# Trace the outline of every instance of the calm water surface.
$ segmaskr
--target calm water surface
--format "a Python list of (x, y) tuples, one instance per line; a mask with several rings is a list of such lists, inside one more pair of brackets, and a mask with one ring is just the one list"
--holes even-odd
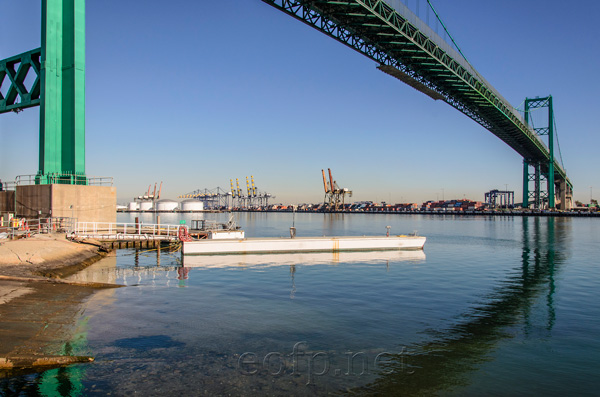
[[(74, 353), (94, 355), (95, 363), (21, 377), (0, 383), (5, 392), (21, 388), (24, 394), (89, 395), (104, 394), (259, 395), (386, 394), (393, 395), (512, 395), (516, 394), (595, 395), (600, 388), (600, 305), (597, 298), (599, 276), (598, 247), (600, 224), (596, 219), (542, 218), (501, 218), (359, 214), (249, 214), (238, 214), (238, 222), (250, 237), (287, 235), (293, 222), (300, 236), (335, 235), (383, 235), (388, 224), (394, 234), (417, 232), (428, 237), (424, 252), (399, 252), (281, 255), (227, 256), (182, 258), (178, 253), (128, 249), (100, 262), (74, 278), (125, 284), (125, 288), (99, 292), (88, 303), (77, 334), (72, 342)], [(161, 215), (161, 223), (191, 222), (192, 215)], [(226, 214), (205, 214), (204, 219), (228, 220)], [(142, 222), (153, 223), (153, 215), (143, 215)], [(121, 222), (134, 217), (121, 214)]]

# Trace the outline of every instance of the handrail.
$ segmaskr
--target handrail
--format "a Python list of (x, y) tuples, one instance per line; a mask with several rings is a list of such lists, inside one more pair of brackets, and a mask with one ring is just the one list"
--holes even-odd
[(74, 175), (57, 174), (55, 175), (51, 174), (42, 176), (38, 175), (20, 175), (15, 178), (14, 186), (33, 185), (40, 184), (40, 178), (43, 178), (44, 180), (54, 184), (70, 184), (75, 182), (75, 184), (95, 186), (113, 186), (113, 177), (100, 177), (96, 176)]
[(128, 223), (90, 222), (77, 222), (75, 218), (69, 218), (63, 217), (30, 219), (0, 216), (0, 233), (8, 233), (11, 238), (22, 236), (28, 236), (38, 233), (49, 233), (54, 232), (67, 233), (67, 235), (86, 236), (93, 236), (97, 238), (113, 238), (118, 239), (127, 236), (136, 238), (153, 239), (174, 239), (178, 238), (180, 229), (184, 228), (187, 234), (188, 227), (184, 225), (160, 224)]
[(13, 191), (15, 190), (17, 185), (16, 182), (12, 181), (1, 181), (0, 184), (0, 191)]
[(182, 225), (160, 224), (130, 223), (87, 222), (77, 222), (72, 231), (77, 235), (86, 235), (90, 234), (99, 235), (139, 235), (176, 237), (180, 228), (183, 227), (187, 229), (187, 227)]

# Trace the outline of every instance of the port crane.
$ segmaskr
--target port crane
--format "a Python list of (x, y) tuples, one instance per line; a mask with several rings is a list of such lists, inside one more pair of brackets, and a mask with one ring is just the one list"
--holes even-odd
[(246, 175), (246, 189), (247, 195), (244, 195), (243, 191), (240, 187), (238, 178), (236, 178), (236, 184), (235, 188), (231, 178), (230, 180), (232, 198), (237, 200), (237, 208), (252, 208), (250, 209), (262, 208), (266, 209), (269, 204), (269, 199), (276, 197), (271, 194), (259, 192), (255, 184), (253, 175), (249, 179)]
[(325, 194), (324, 201), (324, 205), (327, 211), (337, 211), (343, 208), (345, 203), (345, 199), (346, 195), (352, 198), (352, 191), (346, 188), (339, 188), (336, 181), (332, 177), (332, 173), (330, 168), (328, 168), (329, 182), (328, 181), (324, 170), (322, 168), (322, 172), (324, 187)]
[(141, 201), (144, 200), (158, 200), (160, 197), (162, 189), (162, 184), (163, 182), (161, 180), (160, 187), (157, 195), (156, 189), (157, 191), (157, 183), (155, 182), (154, 190), (152, 194), (151, 191), (151, 185), (149, 185), (147, 193), (144, 195), (138, 196), (137, 198), (133, 198)]
[(180, 198), (191, 198), (203, 201), (205, 209), (221, 209), (225, 208), (230, 209), (234, 208), (239, 209), (267, 209), (269, 204), (269, 200), (276, 197), (269, 193), (259, 192), (255, 184), (253, 175), (250, 178), (246, 177), (246, 189), (247, 195), (245, 195), (238, 178), (234, 180), (230, 178), (230, 192), (218, 187), (212, 190), (206, 189), (198, 189), (190, 193), (178, 196)]

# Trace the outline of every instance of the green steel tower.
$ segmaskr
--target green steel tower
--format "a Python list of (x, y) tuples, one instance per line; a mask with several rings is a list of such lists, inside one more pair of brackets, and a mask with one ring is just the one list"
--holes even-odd
[[(5, 97), (0, 91), (0, 113), (19, 112), (29, 107), (40, 106), (39, 157), (39, 168), (35, 179), (37, 184), (87, 184), (85, 173), (85, 0), (41, 0), (42, 18), (41, 47), (0, 61), (0, 85), (5, 81), (9, 82)], [(27, 79), (29, 73), (35, 73), (35, 80), (28, 88)]]
[(42, 184), (53, 183), (86, 184), (85, 169), (85, 0), (42, 0), (41, 98), (40, 109), (40, 141), (38, 181)]
[[(542, 127), (537, 128), (532, 126), (532, 129), (540, 136), (548, 136), (548, 158), (546, 162), (536, 162), (525, 158), (523, 172), (523, 208), (528, 208), (530, 204), (534, 204), (534, 208), (542, 208), (544, 200), (546, 200), (548, 208), (555, 209), (555, 168), (554, 145), (554, 118), (552, 96), (541, 98), (525, 98), (524, 120), (527, 125), (531, 124), (530, 113), (533, 109), (543, 108), (547, 108), (548, 114), (547, 125)], [(547, 185), (547, 192), (542, 191), (541, 186), (542, 180), (545, 180)], [(530, 192), (529, 187), (529, 181), (534, 181), (534, 190)], [(531, 165), (534, 169), (533, 176), (530, 172), (529, 168)], [(564, 186), (561, 190), (565, 190)]]

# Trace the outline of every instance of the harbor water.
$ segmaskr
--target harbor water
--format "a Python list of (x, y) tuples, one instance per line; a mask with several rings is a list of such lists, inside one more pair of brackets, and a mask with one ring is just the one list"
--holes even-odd
[[(596, 395), (600, 387), (600, 302), (597, 297), (600, 272), (598, 249), (600, 222), (589, 218), (432, 216), (422, 215), (270, 213), (240, 213), (235, 216), (248, 237), (289, 236), (289, 227), (295, 225), (298, 236), (384, 235), (389, 224), (392, 235), (416, 232), (428, 238), (423, 251), (407, 251), (193, 257), (166, 250), (124, 249), (72, 277), (76, 279), (118, 283), (127, 287), (97, 292), (85, 305), (68, 352), (96, 357), (94, 362), (0, 381), (0, 390), (6, 394), (39, 395), (167, 395), (295, 395), (354, 394), (369, 395)], [(179, 224), (181, 220), (204, 219), (227, 222), (229, 214), (161, 214), (161, 223)], [(155, 222), (155, 214), (119, 214), (119, 221)]]

